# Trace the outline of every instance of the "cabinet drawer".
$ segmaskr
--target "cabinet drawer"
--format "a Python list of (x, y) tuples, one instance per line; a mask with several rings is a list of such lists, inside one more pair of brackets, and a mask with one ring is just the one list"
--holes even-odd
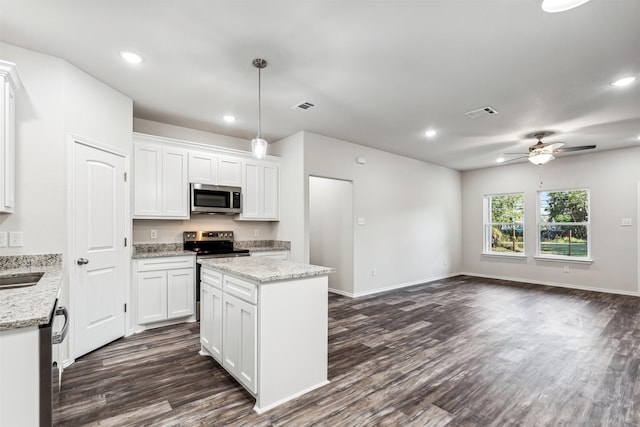
[(211, 285), (216, 288), (222, 290), (222, 274), (218, 272), (209, 269), (204, 266), (201, 270), (200, 277), (201, 281)]
[(231, 276), (224, 275), (223, 284), (223, 291), (240, 299), (255, 305), (258, 299), (257, 285)]
[(179, 256), (177, 257), (163, 257), (144, 259), (139, 259), (137, 263), (137, 271), (146, 271), (161, 270), (185, 268), (190, 268), (194, 267), (194, 256)]

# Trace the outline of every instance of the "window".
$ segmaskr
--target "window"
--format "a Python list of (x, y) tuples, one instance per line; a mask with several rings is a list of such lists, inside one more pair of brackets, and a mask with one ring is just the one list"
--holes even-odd
[(516, 193), (514, 194), (491, 195), (485, 196), (485, 209), (484, 252), (490, 254), (498, 254), (511, 255), (524, 254), (524, 193)]
[(539, 191), (538, 196), (540, 214), (538, 224), (539, 234), (538, 245), (538, 256), (551, 257), (590, 258), (590, 245), (589, 241), (590, 229), (589, 200), (589, 189), (577, 189), (576, 190), (554, 191)]

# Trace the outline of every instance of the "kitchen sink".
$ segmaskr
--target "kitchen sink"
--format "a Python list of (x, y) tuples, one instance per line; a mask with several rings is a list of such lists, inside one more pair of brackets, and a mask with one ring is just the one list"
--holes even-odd
[(0, 276), (0, 289), (17, 288), (22, 287), (26, 287), (35, 285), (42, 277), (44, 273), (39, 272), (35, 273), (30, 273), (18, 274), (7, 276)]

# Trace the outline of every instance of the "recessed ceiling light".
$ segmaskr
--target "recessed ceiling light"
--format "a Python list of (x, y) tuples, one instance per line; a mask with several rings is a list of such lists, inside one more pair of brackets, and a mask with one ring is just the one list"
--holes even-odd
[(129, 63), (134, 64), (138, 64), (142, 62), (143, 58), (139, 55), (133, 52), (129, 51), (122, 51), (121, 50), (120, 55), (123, 59)]
[(627, 86), (631, 84), (637, 80), (637, 76), (629, 76), (617, 80), (610, 83), (612, 86), (619, 87), (623, 87)]
[(433, 129), (430, 129), (425, 132), (425, 136), (428, 138), (432, 138), (436, 136), (437, 132), (437, 131)]
[(236, 117), (232, 115), (224, 115), (223, 118), (224, 121), (228, 123), (233, 123), (236, 119)]
[(640, 135), (638, 135), (637, 139), (640, 140)]
[(506, 160), (504, 156), (501, 154), (497, 157), (496, 162), (498, 163), (502, 163)]
[(589, 1), (590, 0), (543, 0), (542, 8), (545, 12), (552, 13), (561, 12), (572, 9), (581, 5)]

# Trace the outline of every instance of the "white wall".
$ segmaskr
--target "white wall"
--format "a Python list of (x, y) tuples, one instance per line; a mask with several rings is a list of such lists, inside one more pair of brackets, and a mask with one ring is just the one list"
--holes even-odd
[[(463, 263), (462, 270), (469, 273), (494, 277), (509, 278), (537, 283), (545, 283), (634, 294), (637, 290), (638, 234), (636, 229), (638, 225), (637, 188), (640, 177), (640, 148), (629, 149), (562, 157), (540, 167), (525, 163), (464, 172), (462, 176), (463, 200)], [(537, 245), (536, 210), (537, 190), (589, 188), (591, 201), (591, 248), (593, 261), (592, 265), (534, 260)], [(483, 246), (482, 215), (483, 198), (484, 194), (506, 193), (511, 192), (525, 192), (525, 252), (528, 258), (520, 261), (481, 256)], [(621, 226), (621, 218), (632, 218), (634, 226), (630, 227)], [(569, 266), (569, 273), (564, 272), (564, 266)]]
[(348, 181), (311, 176), (309, 180), (309, 231), (310, 263), (334, 268), (337, 271), (329, 276), (329, 290), (352, 297), (355, 293), (353, 277), (354, 260), (353, 253), (353, 226), (353, 184)]
[(22, 231), (24, 235), (24, 246), (20, 248), (0, 248), (1, 255), (64, 253), (67, 238), (67, 151), (70, 146), (69, 133), (114, 146), (124, 152), (130, 152), (132, 123), (132, 100), (112, 89), (63, 60), (3, 43), (0, 46), (0, 59), (16, 63), (24, 86), (16, 95), (16, 205), (14, 214), (0, 214), (0, 231)]
[[(461, 174), (457, 171), (332, 138), (304, 132), (304, 145), (306, 225), (308, 222), (308, 176), (318, 176), (353, 181), (354, 201), (354, 292), (359, 295), (426, 281), (450, 275), (460, 270), (461, 244)], [(366, 165), (357, 164), (355, 158), (359, 156), (366, 157)], [(357, 217), (363, 218), (366, 225), (357, 225)], [(372, 277), (372, 271), (375, 267), (377, 277)], [(308, 243), (308, 225), (305, 230)]]
[(268, 146), (269, 154), (281, 157), (280, 178), (280, 221), (274, 225), (277, 240), (291, 241), (290, 260), (298, 262), (305, 262), (305, 227), (304, 192), (305, 186), (304, 165), (304, 133), (300, 132)]

